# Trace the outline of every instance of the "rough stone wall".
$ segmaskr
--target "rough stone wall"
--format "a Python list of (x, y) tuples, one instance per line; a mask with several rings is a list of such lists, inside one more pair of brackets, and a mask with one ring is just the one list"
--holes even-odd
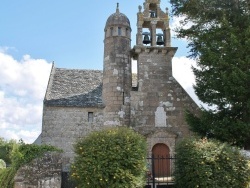
[(132, 76), (131, 71), (130, 56), (123, 54), (115, 54), (111, 53), (111, 54), (105, 57), (104, 62), (103, 85), (103, 100), (105, 104), (104, 115), (105, 113), (104, 121), (104, 125), (106, 126), (129, 125), (129, 115), (130, 111), (129, 109), (130, 103), (129, 99), (130, 91), (132, 83), (131, 82)]
[[(43, 123), (41, 139), (43, 144), (47, 144), (55, 146), (61, 149), (64, 151), (63, 155), (64, 159), (63, 164), (64, 168), (67, 168), (67, 164), (69, 163), (68, 159), (72, 160), (74, 155), (73, 149), (73, 145), (78, 138), (83, 137), (93, 130), (101, 130), (103, 123), (103, 114), (102, 109), (95, 108), (59, 107), (50, 107), (44, 106), (43, 117)], [(94, 117), (92, 122), (88, 122), (88, 112), (93, 112)], [(65, 169), (66, 172), (69, 169)]]
[(198, 113), (199, 109), (197, 105), (190, 97), (172, 75), (172, 65), (171, 63), (172, 57), (176, 49), (167, 47), (162, 48), (154, 47), (149, 48), (141, 46), (141, 47), (136, 46), (134, 51), (138, 56), (138, 91), (131, 91), (131, 125), (142, 134), (147, 136), (148, 142), (148, 152), (150, 153), (154, 144), (159, 143), (165, 143), (170, 149), (173, 154), (174, 152), (175, 144), (177, 140), (183, 137), (189, 136), (191, 133), (185, 119), (185, 110), (187, 109)]
[(34, 159), (31, 163), (22, 167), (18, 170), (16, 175), (14, 179), (14, 188), (61, 188), (61, 181), (62, 161), (62, 157), (61, 153), (53, 152), (49, 152), (44, 154), (41, 158)]

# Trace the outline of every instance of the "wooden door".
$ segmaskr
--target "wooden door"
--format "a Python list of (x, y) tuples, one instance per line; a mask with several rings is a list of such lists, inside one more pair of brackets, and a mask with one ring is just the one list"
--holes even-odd
[(170, 151), (168, 146), (164, 144), (160, 143), (155, 145), (154, 146), (152, 150), (153, 156), (153, 162), (152, 160), (154, 167), (154, 173), (155, 177), (169, 177), (170, 175)]

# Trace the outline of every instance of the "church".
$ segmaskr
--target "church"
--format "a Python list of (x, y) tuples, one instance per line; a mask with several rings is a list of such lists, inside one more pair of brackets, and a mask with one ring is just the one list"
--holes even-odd
[[(192, 134), (185, 120), (185, 111), (189, 110), (195, 113), (199, 112), (198, 106), (175, 79), (172, 74), (172, 60), (178, 47), (171, 47), (171, 37), (169, 25), (169, 20), (168, 9), (162, 10), (160, 6), (160, 0), (145, 0), (144, 4), (138, 8), (137, 18), (136, 45), (131, 48), (131, 29), (130, 22), (126, 15), (120, 12), (118, 4), (115, 12), (108, 17), (104, 30), (104, 45), (103, 70), (68, 69), (52, 67), (48, 84), (44, 100), (41, 140), (42, 144), (48, 144), (63, 149), (64, 152), (65, 164), (73, 159), (74, 154), (73, 149), (73, 145), (77, 139), (83, 137), (92, 131), (96, 131), (107, 127), (126, 126), (130, 127), (146, 137), (148, 149), (148, 155), (166, 155), (170, 156), (174, 154), (176, 144), (179, 140)], [(132, 60), (137, 61), (137, 67), (136, 84), (132, 78), (131, 64)]]

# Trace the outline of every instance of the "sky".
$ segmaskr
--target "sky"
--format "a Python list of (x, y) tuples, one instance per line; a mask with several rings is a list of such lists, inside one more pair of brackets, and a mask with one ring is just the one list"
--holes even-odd
[[(43, 101), (45, 94), (52, 63), (53, 61), (56, 67), (60, 68), (83, 69), (95, 69), (102, 70), (103, 66), (103, 49), (104, 29), (107, 18), (115, 12), (117, 1), (119, 5), (120, 12), (124, 13), (130, 20), (132, 31), (132, 38), (131, 45), (135, 46), (136, 26), (137, 15), (139, 5), (143, 5), (144, 0), (110, 0), (106, 1), (94, 0), (76, 0), (72, 1), (68, 0), (53, 1), (49, 0), (1, 0), (0, 5), (0, 136), (7, 140), (13, 139), (17, 140), (21, 139), (27, 143), (32, 143), (38, 136), (41, 132), (42, 126), (42, 119)], [(195, 66), (194, 60), (188, 59), (187, 41), (184, 39), (176, 39), (172, 30), (172, 46), (179, 48), (172, 61), (173, 69), (173, 75), (177, 80), (198, 104), (199, 102), (195, 95), (192, 87), (195, 82), (194, 76), (191, 70), (191, 65)], [(177, 28), (180, 18), (170, 18), (170, 24), (171, 29)], [(161, 8), (164, 12), (167, 6), (171, 12), (171, 6), (167, 0), (161, 0)]]

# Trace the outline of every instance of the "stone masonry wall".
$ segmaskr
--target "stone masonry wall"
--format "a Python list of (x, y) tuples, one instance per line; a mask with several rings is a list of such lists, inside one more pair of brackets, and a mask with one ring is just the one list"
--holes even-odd
[(185, 119), (185, 110), (190, 110), (198, 113), (199, 109), (198, 105), (190, 97), (172, 75), (172, 57), (175, 51), (174, 48), (163, 48), (153, 47), (149, 48), (136, 46), (135, 51), (138, 55), (138, 91), (131, 91), (131, 125), (139, 132), (147, 137), (148, 145), (148, 152), (150, 153), (154, 144), (159, 143), (164, 143), (169, 147), (172, 153), (174, 153), (175, 144), (178, 139), (191, 135), (191, 133)]
[[(57, 107), (50, 107), (44, 106), (43, 119), (43, 127), (41, 139), (43, 144), (53, 145), (63, 150), (64, 151), (63, 156), (64, 157), (63, 166), (65, 171), (68, 171), (68, 165), (70, 161), (67, 160), (72, 160), (74, 156), (73, 145), (77, 139), (83, 137), (93, 130), (101, 130), (103, 123), (103, 116), (102, 109), (95, 108), (91, 108)], [(93, 112), (94, 117), (92, 122), (88, 122), (88, 112)]]
[(14, 179), (14, 188), (61, 188), (61, 179), (62, 161), (62, 157), (61, 153), (55, 152), (49, 152), (44, 154), (41, 158), (34, 159), (32, 162), (27, 165), (23, 166), (18, 170), (16, 175)]

